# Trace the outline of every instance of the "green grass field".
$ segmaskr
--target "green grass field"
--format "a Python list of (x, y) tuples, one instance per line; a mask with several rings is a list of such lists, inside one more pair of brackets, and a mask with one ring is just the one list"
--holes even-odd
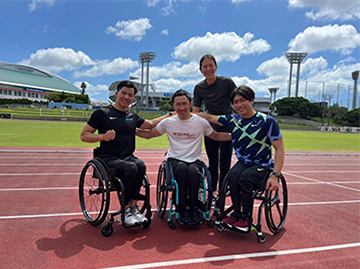
[[(85, 123), (81, 122), (42, 121), (0, 119), (0, 146), (15, 146), (46, 147), (96, 147), (97, 143), (91, 144), (80, 141), (80, 133)], [(313, 151), (360, 151), (360, 135), (351, 133), (332, 133), (313, 131), (305, 131), (283, 130), (285, 150)], [(166, 135), (160, 137), (148, 140), (137, 138), (137, 148), (168, 148), (169, 144)]]

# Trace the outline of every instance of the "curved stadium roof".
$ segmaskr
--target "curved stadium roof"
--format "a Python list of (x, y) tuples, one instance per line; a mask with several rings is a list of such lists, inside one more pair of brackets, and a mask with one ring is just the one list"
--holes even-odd
[(48, 91), (63, 92), (76, 94), (80, 94), (81, 90), (69, 82), (59, 77), (49, 73), (28, 66), (12, 64), (3, 62), (0, 61), (0, 85), (4, 85), (8, 86), (28, 88)]

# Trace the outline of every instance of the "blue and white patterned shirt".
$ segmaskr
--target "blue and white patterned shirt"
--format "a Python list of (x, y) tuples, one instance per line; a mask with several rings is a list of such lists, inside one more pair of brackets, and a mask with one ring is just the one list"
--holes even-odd
[(271, 153), (271, 143), (283, 137), (278, 125), (274, 118), (260, 112), (256, 112), (254, 116), (245, 120), (241, 115), (237, 114), (220, 115), (217, 119), (219, 123), (230, 128), (232, 133), (232, 142), (237, 157), (239, 161), (250, 165), (255, 164), (259, 164), (273, 170), (274, 162)]

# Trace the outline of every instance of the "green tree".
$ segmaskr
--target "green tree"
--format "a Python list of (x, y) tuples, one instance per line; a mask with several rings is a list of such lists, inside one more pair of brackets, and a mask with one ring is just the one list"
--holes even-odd
[(334, 122), (339, 124), (341, 123), (341, 119), (348, 111), (349, 110), (345, 107), (340, 107), (336, 105), (329, 107), (329, 113), (331, 114), (331, 118), (335, 121)]
[(321, 117), (322, 113), (322, 107), (317, 103), (310, 103), (309, 117), (312, 118), (317, 117)]
[(310, 109), (311, 105), (310, 101), (302, 97), (290, 97), (288, 98), (283, 98), (278, 100), (272, 104), (270, 106), (270, 110), (274, 111), (279, 115), (289, 116), (293, 116), (297, 113), (301, 118), (305, 118), (309, 116), (310, 116)]
[(342, 124), (347, 125), (360, 127), (360, 108), (356, 108), (358, 109), (354, 109), (346, 113), (341, 119), (342, 120)]
[(45, 96), (49, 101), (58, 102), (62, 102), (62, 99), (60, 93), (56, 92), (51, 92), (46, 95)]
[(81, 86), (82, 90), (81, 94), (84, 95), (85, 94), (85, 90), (87, 87), (85, 82), (82, 82), (80, 88)]
[(165, 111), (165, 112), (169, 111), (173, 111), (174, 109), (172, 105), (172, 101), (171, 100), (169, 101), (161, 101), (158, 103), (158, 107), (160, 111)]
[(88, 95), (86, 94), (82, 95), (76, 94), (67, 93), (63, 92), (59, 93), (60, 92), (52, 92), (45, 96), (50, 101), (57, 102), (76, 103), (87, 104), (91, 104), (91, 101)]

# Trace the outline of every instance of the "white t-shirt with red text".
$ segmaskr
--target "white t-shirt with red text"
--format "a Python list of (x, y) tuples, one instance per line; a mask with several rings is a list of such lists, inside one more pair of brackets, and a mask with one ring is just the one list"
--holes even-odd
[(194, 114), (193, 113), (191, 119), (183, 120), (179, 119), (177, 115), (170, 118), (167, 118), (160, 122), (156, 127), (158, 132), (162, 134), (168, 133), (167, 134), (170, 146), (170, 148), (166, 154), (166, 158), (174, 158), (182, 161), (191, 163), (197, 160), (201, 160), (202, 147), (203, 135), (209, 136), (213, 131), (213, 129), (208, 122), (208, 121)]

